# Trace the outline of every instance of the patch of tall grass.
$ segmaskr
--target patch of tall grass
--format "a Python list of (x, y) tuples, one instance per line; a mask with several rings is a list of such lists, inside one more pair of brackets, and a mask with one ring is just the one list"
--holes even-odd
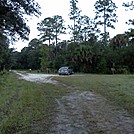
[(57, 85), (57, 86), (49, 84), (40, 84), (29, 82), (22, 80), (18, 79), (15, 74), (10, 73), (0, 77), (0, 128), (0, 133), (4, 134), (11, 133), (21, 133), (25, 134), (30, 133), (48, 133), (51, 125), (54, 112), (56, 108), (55, 99), (60, 97), (66, 94), (68, 92), (62, 88), (63, 87)]

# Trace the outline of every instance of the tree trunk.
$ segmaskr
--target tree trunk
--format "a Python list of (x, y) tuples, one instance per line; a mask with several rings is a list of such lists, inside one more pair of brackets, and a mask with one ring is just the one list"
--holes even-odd
[(106, 36), (106, 9), (104, 5), (104, 45), (106, 45), (106, 40), (107, 42), (106, 38), (107, 34)]

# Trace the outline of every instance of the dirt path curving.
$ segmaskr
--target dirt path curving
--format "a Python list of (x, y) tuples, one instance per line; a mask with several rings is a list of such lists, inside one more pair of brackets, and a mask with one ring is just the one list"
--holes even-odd
[(134, 132), (134, 119), (131, 117), (129, 115), (126, 111), (120, 110), (119, 109), (119, 108), (112, 105), (104, 98), (102, 96), (96, 95), (91, 92), (87, 91), (85, 92), (77, 91), (77, 90), (69, 94), (68, 96), (63, 96), (60, 100), (56, 100), (58, 105), (56, 115), (56, 117), (54, 121), (51, 133), (54, 134), (96, 134), (100, 133), (111, 134), (133, 134)]
[[(72, 90), (72, 92), (66, 96), (63, 96), (62, 98), (54, 100), (57, 102), (57, 108), (54, 114), (55, 118), (53, 121), (52, 127), (50, 133), (51, 134), (103, 134), (134, 134), (134, 118), (129, 115), (125, 110), (118, 108), (118, 107), (111, 104), (103, 97), (99, 95), (97, 95), (89, 91), (86, 91)], [(34, 82), (45, 82), (54, 84), (58, 84), (58, 82), (53, 80), (52, 77), (57, 76), (59, 75), (54, 75), (34, 74), (26, 74), (18, 73), (19, 76), (23, 79)]]
[(57, 81), (51, 79), (55, 76), (59, 76), (55, 74), (37, 74), (25, 73), (21, 73), (14, 71), (18, 76), (19, 74), (19, 78), (22, 79), (32, 82), (41, 83), (46, 83), (57, 84)]

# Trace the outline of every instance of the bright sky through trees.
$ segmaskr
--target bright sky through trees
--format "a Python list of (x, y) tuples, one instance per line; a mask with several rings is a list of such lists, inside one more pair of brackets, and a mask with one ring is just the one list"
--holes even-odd
[[(37, 18), (35, 17), (31, 17), (28, 22), (28, 24), (30, 27), (31, 33), (30, 31), (29, 41), (24, 41), (25, 42), (20, 41), (16, 42), (14, 46), (14, 49), (15, 47), (17, 51), (20, 51), (23, 47), (27, 46), (30, 40), (31, 40), (34, 38), (38, 38), (39, 33), (37, 29), (37, 23), (42, 22), (40, 21), (47, 17), (51, 17), (55, 15), (59, 15), (62, 16), (65, 21), (66, 27), (70, 24), (71, 24), (71, 22), (68, 15), (69, 14), (70, 4), (70, 0), (44, 0), (40, 1), (36, 0), (40, 5), (42, 9), (41, 10), (42, 14), (41, 17)], [(129, 29), (131, 27), (124, 23), (133, 17), (134, 11), (125, 11), (125, 7), (122, 6), (123, 2), (129, 2), (132, 0), (113, 0), (118, 8), (116, 13), (118, 17), (118, 22), (114, 24), (115, 28), (116, 29), (112, 29), (108, 28), (107, 30), (110, 34), (110, 36), (111, 38), (117, 34), (119, 34), (123, 33)], [(94, 18), (95, 15), (93, 9), (94, 11), (94, 5), (96, 1), (94, 0), (78, 0), (78, 8), (82, 10), (81, 15), (86, 15), (90, 17), (90, 18)], [(69, 39), (70, 36), (68, 35), (61, 35), (61, 37), (64, 41), (65, 40)], [(103, 30), (103, 27), (102, 28)]]

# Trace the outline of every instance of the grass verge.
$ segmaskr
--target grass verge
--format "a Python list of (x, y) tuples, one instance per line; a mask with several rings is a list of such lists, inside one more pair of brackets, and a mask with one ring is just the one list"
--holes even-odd
[(14, 133), (22, 134), (33, 133), (48, 133), (50, 127), (52, 123), (52, 120), (55, 109), (56, 104), (55, 103), (55, 98), (59, 98), (67, 93), (67, 91), (63, 89), (60, 85), (54, 86), (56, 85), (46, 84), (40, 84), (29, 82), (22, 80), (18, 79), (15, 74), (9, 73), (11, 74), (6, 74), (2, 76), (0, 76), (0, 132), (1, 134)]
[(132, 114), (133, 117), (134, 115), (134, 75), (97, 75), (87, 74), (85, 75), (77, 76), (61, 77), (57, 77), (56, 80), (58, 80), (66, 84), (71, 86), (76, 87), (80, 90), (92, 91), (96, 93), (100, 94), (105, 97), (112, 102), (113, 102), (118, 105), (122, 107)]

